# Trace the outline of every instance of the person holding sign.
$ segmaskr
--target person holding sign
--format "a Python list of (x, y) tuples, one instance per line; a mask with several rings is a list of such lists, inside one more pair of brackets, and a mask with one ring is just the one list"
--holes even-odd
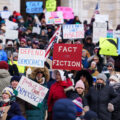
[[(27, 120), (44, 120), (45, 118), (45, 113), (47, 109), (47, 101), (46, 97), (45, 97), (40, 106), (36, 107), (29, 104), (28, 104), (26, 109), (28, 110), (26, 110)], [(30, 73), (30, 78), (41, 85), (45, 87), (47, 87), (46, 83), (49, 79), (49, 72), (47, 68), (48, 67), (43, 67), (45, 68), (34, 68), (31, 74)], [(33, 91), (37, 93), (39, 91)]]

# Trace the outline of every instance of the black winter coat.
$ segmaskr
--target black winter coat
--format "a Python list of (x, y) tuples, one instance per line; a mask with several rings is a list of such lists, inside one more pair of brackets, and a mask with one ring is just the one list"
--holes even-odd
[(100, 120), (112, 120), (111, 118), (111, 114), (108, 110), (107, 107), (108, 109), (108, 103), (112, 103), (113, 105), (118, 102), (120, 98), (117, 95), (114, 91), (113, 88), (107, 85), (101, 88), (102, 89), (97, 89), (97, 87), (95, 86), (91, 87), (88, 92), (84, 98), (84, 106), (88, 106), (91, 108), (89, 109), (97, 113), (99, 119), (100, 117)]

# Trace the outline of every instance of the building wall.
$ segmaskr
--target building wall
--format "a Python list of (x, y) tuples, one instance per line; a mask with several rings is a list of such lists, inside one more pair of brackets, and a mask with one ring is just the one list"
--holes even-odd
[[(88, 20), (89, 23), (91, 18), (92, 18), (96, 5), (96, 4), (98, 0), (61, 0), (61, 5), (64, 6), (68, 6), (73, 8), (75, 15), (78, 15), (81, 21)], [(117, 24), (119, 24), (120, 22), (120, 0), (100, 0), (100, 13), (103, 14), (108, 14), (110, 19), (109, 19), (111, 23), (112, 23), (114, 28), (116, 28)]]

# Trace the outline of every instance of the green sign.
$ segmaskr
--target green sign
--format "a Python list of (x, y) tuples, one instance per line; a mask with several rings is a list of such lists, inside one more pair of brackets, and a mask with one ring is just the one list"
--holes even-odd
[(46, 7), (47, 11), (51, 12), (56, 10), (56, 0), (47, 0), (46, 3)]

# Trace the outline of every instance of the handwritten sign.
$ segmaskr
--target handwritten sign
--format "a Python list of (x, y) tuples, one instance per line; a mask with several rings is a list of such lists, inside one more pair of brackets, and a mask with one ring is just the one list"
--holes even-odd
[(57, 7), (57, 11), (62, 11), (63, 13), (64, 20), (65, 19), (73, 19), (74, 17), (73, 13), (73, 9), (68, 7)]
[(46, 24), (63, 24), (64, 20), (63, 22), (63, 13), (61, 12), (46, 12), (45, 16), (46, 22)]
[(93, 24), (93, 42), (96, 43), (100, 40), (101, 37), (106, 38), (107, 32), (107, 23), (102, 23), (98, 22), (100, 23), (96, 22)]
[(13, 30), (7, 29), (5, 34), (5, 38), (8, 39), (9, 39), (13, 40), (18, 39), (18, 30)]
[(67, 25), (63, 25), (63, 38), (66, 39), (73, 39), (84, 38), (84, 28), (82, 24), (73, 24), (69, 25), (65, 24)]
[(95, 16), (95, 22), (104, 22), (109, 21), (109, 15), (105, 15), (97, 14)]
[(16, 90), (18, 91), (18, 96), (16, 97), (18, 97), (35, 106), (39, 105), (37, 104), (40, 103), (41, 103), (46, 95), (48, 91), (48, 89), (41, 85), (37, 83), (32, 80), (31, 80), (26, 77), (22, 76), (21, 80), (20, 81), (17, 86)]
[(53, 56), (52, 67), (53, 69), (57, 69), (70, 70), (81, 70), (81, 63), (82, 49), (82, 45), (80, 44), (57, 44), (57, 42), (54, 46)]
[(24, 66), (39, 67), (43, 68), (44, 67), (45, 55), (45, 50), (36, 49), (26, 48), (20, 48), (19, 50), (18, 61), (18, 65)]
[(4, 19), (8, 19), (10, 17), (11, 13), (8, 11), (2, 11), (1, 13), (1, 17)]
[(113, 34), (114, 38), (120, 38), (120, 30), (116, 31), (114, 30)]
[(47, 0), (46, 3), (46, 8), (48, 12), (52, 12), (56, 10), (56, 0)]
[(108, 30), (107, 33), (107, 38), (113, 38), (113, 30)]
[(43, 2), (39, 1), (28, 1), (30, 2), (26, 2), (26, 13), (42, 13), (43, 11), (43, 7), (42, 9), (43, 5)]

